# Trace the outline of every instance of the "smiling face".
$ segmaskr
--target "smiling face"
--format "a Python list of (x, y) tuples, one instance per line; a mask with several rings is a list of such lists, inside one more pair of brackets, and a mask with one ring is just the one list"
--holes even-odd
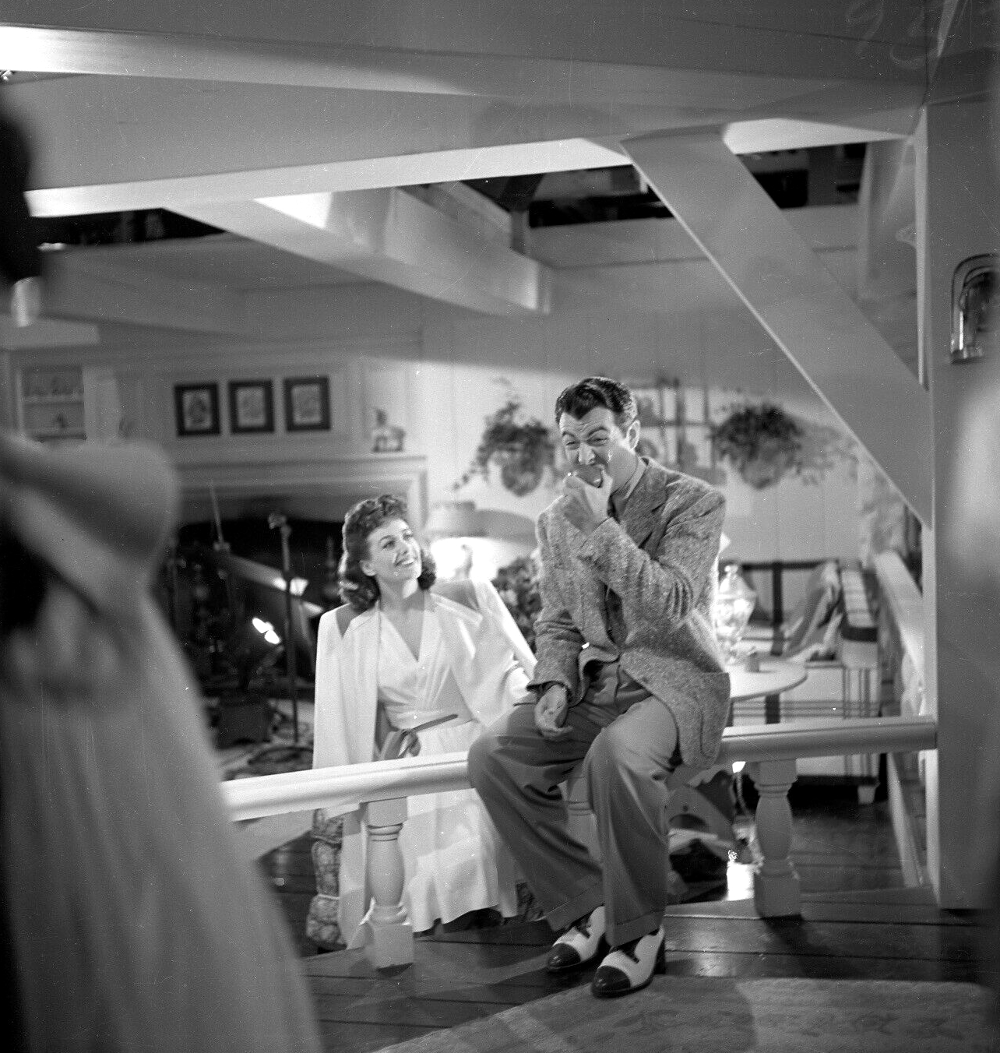
[(369, 558), (360, 562), (361, 569), (365, 574), (375, 578), (380, 587), (395, 586), (419, 578), (422, 570), (422, 560), (419, 544), (408, 524), (403, 519), (390, 519), (372, 531), (368, 536), (367, 545)]
[(560, 436), (571, 468), (578, 464), (599, 464), (611, 477), (613, 491), (628, 482), (635, 467), (634, 449), (639, 435), (639, 423), (634, 421), (624, 433), (615, 421), (615, 414), (609, 409), (599, 406), (591, 409), (580, 420), (565, 412), (559, 419)]

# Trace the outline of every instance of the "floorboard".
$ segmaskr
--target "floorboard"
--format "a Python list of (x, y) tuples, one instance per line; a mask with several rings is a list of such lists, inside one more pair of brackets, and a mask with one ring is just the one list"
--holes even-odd
[[(939, 911), (928, 888), (906, 888), (885, 801), (859, 806), (852, 788), (797, 786), (791, 794), (794, 819), (792, 858), (802, 883), (802, 918), (762, 921), (753, 910), (751, 865), (730, 862), (726, 887), (700, 900), (671, 906), (665, 915), (668, 973), (677, 976), (760, 978), (891, 979), (917, 981), (979, 981), (982, 919), (976, 913)], [(436, 934), (417, 938), (414, 965), (392, 970), (374, 971), (361, 951), (320, 952), (304, 935), (304, 921), (314, 887), (309, 837), (300, 837), (263, 856), (260, 865), (289, 924), (315, 1004), (325, 1049), (339, 1053), (369, 1053), (440, 1028), (453, 1027), (591, 980), (593, 967), (570, 977), (551, 977), (543, 965), (552, 936), (544, 921)]]

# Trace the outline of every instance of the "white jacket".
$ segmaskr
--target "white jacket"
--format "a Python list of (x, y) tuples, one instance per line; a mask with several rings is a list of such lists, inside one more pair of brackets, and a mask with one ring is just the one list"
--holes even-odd
[[(526, 684), (534, 671), (535, 659), (496, 589), (488, 582), (468, 580), (435, 584), (428, 593), (428, 609), (438, 614), (442, 635), (457, 685), (471, 714), (481, 723), (488, 726), (515, 703), (528, 699)], [(377, 702), (376, 662), (379, 625), (377, 606), (359, 614), (345, 606), (324, 614), (319, 623), (315, 685), (314, 742), (313, 768), (371, 762), (375, 757)], [(326, 807), (330, 815), (356, 810), (357, 803), (337, 801)]]

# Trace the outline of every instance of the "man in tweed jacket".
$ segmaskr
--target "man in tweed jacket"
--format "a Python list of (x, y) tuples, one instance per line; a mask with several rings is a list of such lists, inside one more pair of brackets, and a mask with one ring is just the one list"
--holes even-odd
[[(610, 947), (590, 986), (600, 998), (644, 988), (663, 963), (662, 915), (667, 902), (667, 778), (681, 763), (704, 768), (715, 759), (728, 712), (729, 684), (712, 631), (711, 609), (724, 508), (723, 496), (700, 480), (667, 469), (634, 453), (640, 430), (634, 397), (624, 385), (604, 377), (589, 377), (565, 389), (556, 401), (556, 421), (571, 466), (598, 465), (594, 484), (570, 473), (560, 496), (538, 519), (542, 608), (535, 626), (538, 662), (531, 685), (537, 697), (534, 706), (518, 706), (477, 741), (469, 752), (470, 778), (556, 930), (566, 928), (553, 947), (546, 966), (555, 973), (593, 961), (605, 945)], [(558, 785), (581, 763), (597, 825), (602, 865), (568, 832), (566, 807)]]

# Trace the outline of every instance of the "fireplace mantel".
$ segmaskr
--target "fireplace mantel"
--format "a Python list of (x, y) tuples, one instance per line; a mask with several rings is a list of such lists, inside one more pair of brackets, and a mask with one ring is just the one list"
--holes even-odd
[(406, 499), (413, 524), (419, 528), (426, 518), (426, 457), (419, 455), (389, 453), (307, 457), (249, 456), (234, 460), (190, 460), (177, 464), (182, 490), (181, 521), (187, 523), (213, 518), (212, 491), (222, 519), (267, 515), (277, 510), (291, 517), (341, 521), (348, 508), (358, 500), (384, 493), (393, 493)]

